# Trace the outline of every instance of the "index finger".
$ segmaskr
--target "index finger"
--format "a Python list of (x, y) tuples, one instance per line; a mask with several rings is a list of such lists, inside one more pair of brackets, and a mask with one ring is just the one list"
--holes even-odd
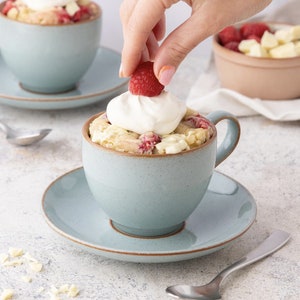
[(165, 8), (160, 0), (138, 0), (133, 10), (130, 17), (127, 21), (123, 21), (123, 28), (124, 42), (122, 54), (122, 70), (123, 76), (127, 76), (131, 75), (136, 68), (140, 61), (142, 53), (146, 46), (147, 41), (153, 30), (164, 18)]

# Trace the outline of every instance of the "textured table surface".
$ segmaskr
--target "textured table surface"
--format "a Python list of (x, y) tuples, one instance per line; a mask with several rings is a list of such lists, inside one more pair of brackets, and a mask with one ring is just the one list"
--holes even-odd
[[(248, 189), (256, 200), (258, 209), (256, 221), (250, 229), (234, 243), (222, 250), (209, 255), (191, 260), (164, 264), (139, 264), (112, 260), (86, 252), (67, 242), (55, 233), (46, 223), (41, 212), (41, 201), (43, 193), (49, 184), (59, 176), (81, 165), (81, 127), (86, 118), (106, 108), (107, 100), (100, 103), (82, 108), (57, 111), (31, 111), (0, 105), (0, 118), (17, 127), (24, 126), (30, 128), (49, 127), (54, 129), (45, 140), (31, 147), (16, 147), (7, 143), (4, 134), (0, 133), (0, 253), (7, 253), (10, 247), (22, 248), (43, 264), (42, 272), (30, 273), (32, 280), (29, 284), (20, 278), (29, 272), (26, 265), (12, 267), (0, 265), (0, 290), (9, 288), (14, 290), (14, 299), (50, 299), (48, 292), (52, 286), (58, 287), (64, 284), (75, 284), (80, 290), (79, 299), (170, 299), (164, 291), (167, 286), (177, 283), (196, 284), (203, 284), (210, 280), (217, 272), (237, 259), (255, 246), (276, 228), (290, 232), (292, 237), (286, 246), (271, 256), (231, 276), (222, 287), (223, 299), (284, 299), (295, 300), (300, 298), (300, 204), (300, 122), (275, 123), (259, 116), (240, 118), (242, 133), (240, 142), (234, 153), (218, 167), (220, 171), (238, 181)], [(177, 74), (171, 88), (183, 100), (198, 71), (194, 64), (186, 61)], [(63, 295), (60, 299), (68, 299)]]

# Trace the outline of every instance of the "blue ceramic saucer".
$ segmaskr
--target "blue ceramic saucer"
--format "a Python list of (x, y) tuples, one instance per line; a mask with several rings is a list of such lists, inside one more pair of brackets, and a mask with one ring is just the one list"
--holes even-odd
[(256, 214), (256, 205), (252, 196), (242, 185), (230, 178), (215, 171), (207, 192), (199, 206), (186, 222), (184, 229), (174, 235), (157, 238), (140, 238), (127, 236), (113, 229), (108, 218), (91, 195), (85, 177), (83, 169), (79, 168), (64, 174), (49, 185), (44, 194), (42, 202), (42, 207), (45, 218), (51, 228), (69, 241), (82, 248), (108, 258), (132, 262), (153, 263), (171, 262), (196, 258), (220, 250), (238, 238), (248, 230), (255, 220)]
[(91, 67), (79, 82), (76, 89), (68, 92), (55, 94), (42, 94), (30, 92), (22, 89), (18, 81), (15, 77), (9, 70), (3, 61), (0, 52), (0, 76), (1, 80), (0, 91), (0, 104), (3, 104), (20, 108), (45, 110), (62, 109), (74, 108), (92, 104), (111, 97), (126, 90), (128, 79), (120, 78), (118, 77), (120, 62), (121, 61), (120, 54), (112, 50), (102, 47), (100, 47), (93, 63)]

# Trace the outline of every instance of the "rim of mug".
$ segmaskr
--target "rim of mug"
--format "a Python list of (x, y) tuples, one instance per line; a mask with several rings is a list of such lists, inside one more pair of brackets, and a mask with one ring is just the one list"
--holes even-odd
[(101, 115), (105, 113), (105, 111), (102, 111), (92, 116), (86, 120), (82, 128), (82, 136), (86, 142), (87, 142), (93, 147), (100, 149), (120, 155), (135, 157), (139, 158), (139, 157), (143, 158), (147, 157), (148, 158), (154, 158), (165, 157), (178, 156), (193, 152), (201, 149), (204, 148), (209, 145), (216, 139), (217, 135), (217, 131), (214, 123), (213, 123), (205, 117), (203, 116), (210, 124), (213, 130), (213, 134), (208, 141), (198, 146), (191, 149), (172, 154), (144, 154), (125, 152), (120, 151), (110, 148), (104, 146), (99, 144), (92, 141), (89, 134), (89, 127), (92, 121)]
[(25, 24), (30, 26), (49, 27), (71, 26), (79, 25), (87, 23), (92, 22), (99, 19), (102, 15), (102, 9), (99, 4), (94, 1), (90, 1), (97, 7), (97, 14), (95, 14), (92, 18), (78, 22), (73, 23), (59, 24), (47, 24), (33, 23), (29, 23), (27, 22), (14, 19), (8, 17), (2, 13), (2, 9), (5, 4), (6, 0), (2, 2), (0, 2), (0, 18), (2, 18), (8, 21), (15, 22), (22, 24)]

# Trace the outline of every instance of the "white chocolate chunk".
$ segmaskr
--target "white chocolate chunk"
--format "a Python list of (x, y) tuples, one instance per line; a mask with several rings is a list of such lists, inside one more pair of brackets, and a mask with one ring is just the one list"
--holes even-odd
[(239, 43), (238, 47), (239, 51), (244, 52), (242, 53), (246, 53), (250, 52), (251, 47), (255, 44), (259, 44), (258, 43), (255, 39), (250, 39), (246, 40), (243, 40)]
[(32, 282), (32, 278), (29, 276), (22, 276), (21, 278), (23, 282), (29, 283)]
[(266, 49), (268, 50), (274, 48), (274, 47), (278, 46), (278, 41), (274, 34), (270, 33), (269, 31), (265, 31), (261, 39), (261, 46)]
[(79, 290), (76, 285), (72, 284), (71, 285), (67, 284), (63, 284), (65, 285), (61, 285), (58, 289), (54, 286), (51, 287), (50, 293), (51, 299), (55, 300), (59, 299), (59, 295), (62, 294), (64, 294), (68, 296), (66, 297), (73, 298), (74, 298), (78, 296), (79, 292)]
[(159, 154), (173, 154), (178, 153), (184, 150), (188, 150), (189, 146), (185, 140), (185, 135), (181, 134), (172, 134), (174, 135), (167, 136), (162, 138), (161, 142), (157, 143), (155, 146), (158, 151)]
[(71, 298), (77, 297), (78, 293), (79, 295), (79, 290), (73, 283), (69, 288), (67, 295), (69, 297), (73, 297)]
[(18, 266), (23, 264), (24, 262), (25, 261), (21, 258), (19, 259), (8, 260), (3, 263), (3, 266)]
[(24, 253), (22, 248), (16, 248), (10, 247), (8, 251), (8, 252), (11, 257), (18, 257), (23, 255)]
[(29, 262), (29, 266), (32, 271), (36, 272), (40, 272), (42, 270), (43, 266), (41, 263), (37, 262)]
[(7, 13), (7, 17), (12, 19), (16, 19), (19, 13), (18, 9), (14, 7), (12, 7)]
[(8, 254), (4, 253), (0, 253), (0, 264), (2, 264), (6, 262), (9, 258)]
[(265, 48), (264, 48), (259, 44), (255, 44), (249, 49), (251, 50), (247, 53), (245, 54), (253, 57), (268, 57), (268, 53)]
[(66, 6), (66, 8), (65, 8), (67, 12), (70, 16), (74, 16), (77, 11), (79, 11), (80, 7), (78, 5), (75, 1), (73, 1), (69, 2)]
[(294, 43), (295, 47), (295, 50), (298, 56), (300, 56), (300, 41), (298, 41)]
[(59, 288), (58, 290), (55, 286), (51, 286), (50, 292), (55, 295), (58, 295), (59, 293)]
[(288, 43), (292, 41), (292, 34), (290, 30), (282, 29), (278, 30), (274, 33), (274, 34), (277, 40), (280, 44), (284, 44)]
[(69, 285), (67, 284), (63, 284), (65, 285), (61, 285), (58, 290), (58, 293), (68, 293), (69, 289)]
[(14, 295), (14, 291), (11, 289), (4, 289), (2, 292), (0, 297), (1, 297), (0, 299), (3, 300), (8, 300), (12, 299), (13, 295)]
[(22, 256), (29, 262), (38, 262), (37, 259), (36, 259), (33, 257), (27, 252)]
[(296, 25), (296, 26), (291, 27), (290, 31), (292, 36), (292, 40), (294, 41), (300, 39), (300, 25)]
[(294, 43), (290, 42), (291, 43), (284, 44), (274, 48), (269, 51), (270, 56), (273, 58), (284, 58), (293, 57), (297, 56), (297, 54)]

